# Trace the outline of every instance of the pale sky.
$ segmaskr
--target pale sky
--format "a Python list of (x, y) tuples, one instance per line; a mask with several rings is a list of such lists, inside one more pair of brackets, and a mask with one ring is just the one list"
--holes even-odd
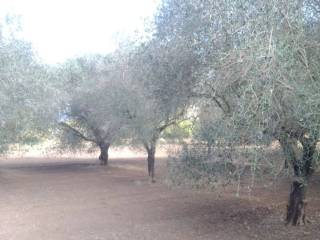
[(92, 53), (109, 53), (117, 47), (119, 36), (126, 36), (132, 34), (135, 30), (142, 31), (145, 18), (151, 18), (155, 11), (160, 0), (0, 0), (0, 15), (13, 14), (21, 16), (22, 34), (25, 39), (32, 42), (34, 48), (42, 59), (48, 63), (54, 63), (61, 62), (67, 58), (83, 54)]

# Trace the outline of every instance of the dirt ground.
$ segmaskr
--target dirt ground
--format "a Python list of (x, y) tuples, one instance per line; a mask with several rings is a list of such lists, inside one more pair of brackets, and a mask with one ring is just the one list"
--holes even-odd
[(312, 223), (306, 226), (292, 227), (285, 226), (283, 221), (286, 202), (289, 186), (289, 182), (284, 180), (269, 189), (257, 187), (250, 197), (246, 194), (235, 197), (234, 192), (228, 189), (227, 193), (207, 192), (199, 192), (183, 189), (169, 188), (165, 183), (165, 159), (158, 160), (158, 181), (154, 184), (150, 183), (146, 176), (145, 165), (145, 160), (141, 158), (121, 159), (112, 159), (109, 167), (100, 167), (95, 159), (72, 159), (68, 158), (50, 159), (37, 159), (28, 158), (24, 159), (7, 159), (0, 161), (0, 240), (116, 240), (120, 239), (141, 240), (169, 240), (173, 239), (190, 240), (223, 240), (262, 239), (320, 239), (320, 177), (315, 177), (310, 187), (309, 195), (308, 214)]

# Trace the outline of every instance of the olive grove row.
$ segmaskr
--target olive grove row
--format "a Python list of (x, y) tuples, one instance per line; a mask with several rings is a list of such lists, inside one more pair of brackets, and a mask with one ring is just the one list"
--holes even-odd
[(58, 66), (48, 66), (41, 63), (34, 54), (30, 44), (18, 38), (9, 23), (0, 24), (0, 127), (0, 146), (3, 151), (13, 143), (28, 143), (51, 133), (59, 135), (61, 146), (79, 147), (84, 142), (89, 142), (100, 149), (100, 161), (107, 165), (109, 147), (116, 143), (139, 144), (144, 147), (148, 155), (148, 173), (154, 179), (155, 152), (157, 143), (165, 130), (191, 117), (196, 119), (198, 135), (210, 148), (218, 140), (226, 145), (235, 144), (239, 145), (252, 144), (264, 146), (268, 141), (278, 141), (284, 153), (288, 165), (292, 167), (294, 175), (287, 212), (287, 222), (295, 225), (304, 220), (306, 188), (315, 168), (320, 126), (320, 46), (319, 25), (320, 3), (316, 0), (206, 0), (164, 0), (148, 29), (147, 40), (129, 40), (113, 53), (106, 55), (92, 55), (71, 59)]

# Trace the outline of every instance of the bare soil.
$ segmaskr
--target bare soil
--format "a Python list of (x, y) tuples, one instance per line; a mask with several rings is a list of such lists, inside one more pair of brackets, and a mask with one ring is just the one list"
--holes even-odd
[(150, 183), (146, 175), (146, 169), (145, 159), (139, 158), (111, 160), (108, 167), (100, 166), (95, 159), (39, 158), (35, 159), (28, 158), (24, 159), (8, 159), (0, 161), (0, 240), (115, 240), (119, 239), (142, 240), (169, 240), (173, 239), (190, 240), (208, 239), (212, 240), (273, 239), (308, 239), (313, 240), (320, 239), (320, 178), (317, 176), (313, 178), (308, 195), (309, 200), (307, 213), (312, 223), (305, 226), (291, 227), (284, 224), (285, 207), (290, 183), (286, 178), (269, 188), (259, 185), (249, 195), (245, 193), (245, 187), (239, 198), (235, 196), (233, 189), (226, 189), (226, 191), (212, 192), (195, 191), (168, 187), (165, 183), (165, 158), (157, 161), (158, 172), (158, 181), (154, 184)]

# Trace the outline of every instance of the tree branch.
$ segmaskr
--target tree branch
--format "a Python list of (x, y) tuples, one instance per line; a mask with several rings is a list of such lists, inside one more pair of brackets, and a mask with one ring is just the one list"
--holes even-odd
[[(192, 97), (201, 98), (205, 98), (211, 100), (213, 100), (217, 105), (223, 112), (223, 113), (227, 114), (230, 113), (230, 108), (228, 104), (224, 101), (222, 97), (219, 97), (222, 99), (223, 103), (216, 97), (212, 96), (211, 94), (205, 93), (194, 93), (190, 96)], [(227, 107), (227, 110), (223, 105), (224, 103)]]
[(160, 125), (157, 129), (156, 127), (156, 131), (158, 131), (160, 133), (166, 129), (168, 127), (177, 123), (178, 120), (177, 119), (182, 116), (184, 115), (184, 110), (180, 110), (182, 111), (180, 112), (172, 119), (167, 119), (163, 125)]
[(78, 130), (75, 128), (64, 122), (60, 122), (60, 125), (70, 130), (77, 136), (83, 139), (83, 140), (91, 142), (96, 143), (96, 140), (94, 139), (92, 139), (86, 136)]

